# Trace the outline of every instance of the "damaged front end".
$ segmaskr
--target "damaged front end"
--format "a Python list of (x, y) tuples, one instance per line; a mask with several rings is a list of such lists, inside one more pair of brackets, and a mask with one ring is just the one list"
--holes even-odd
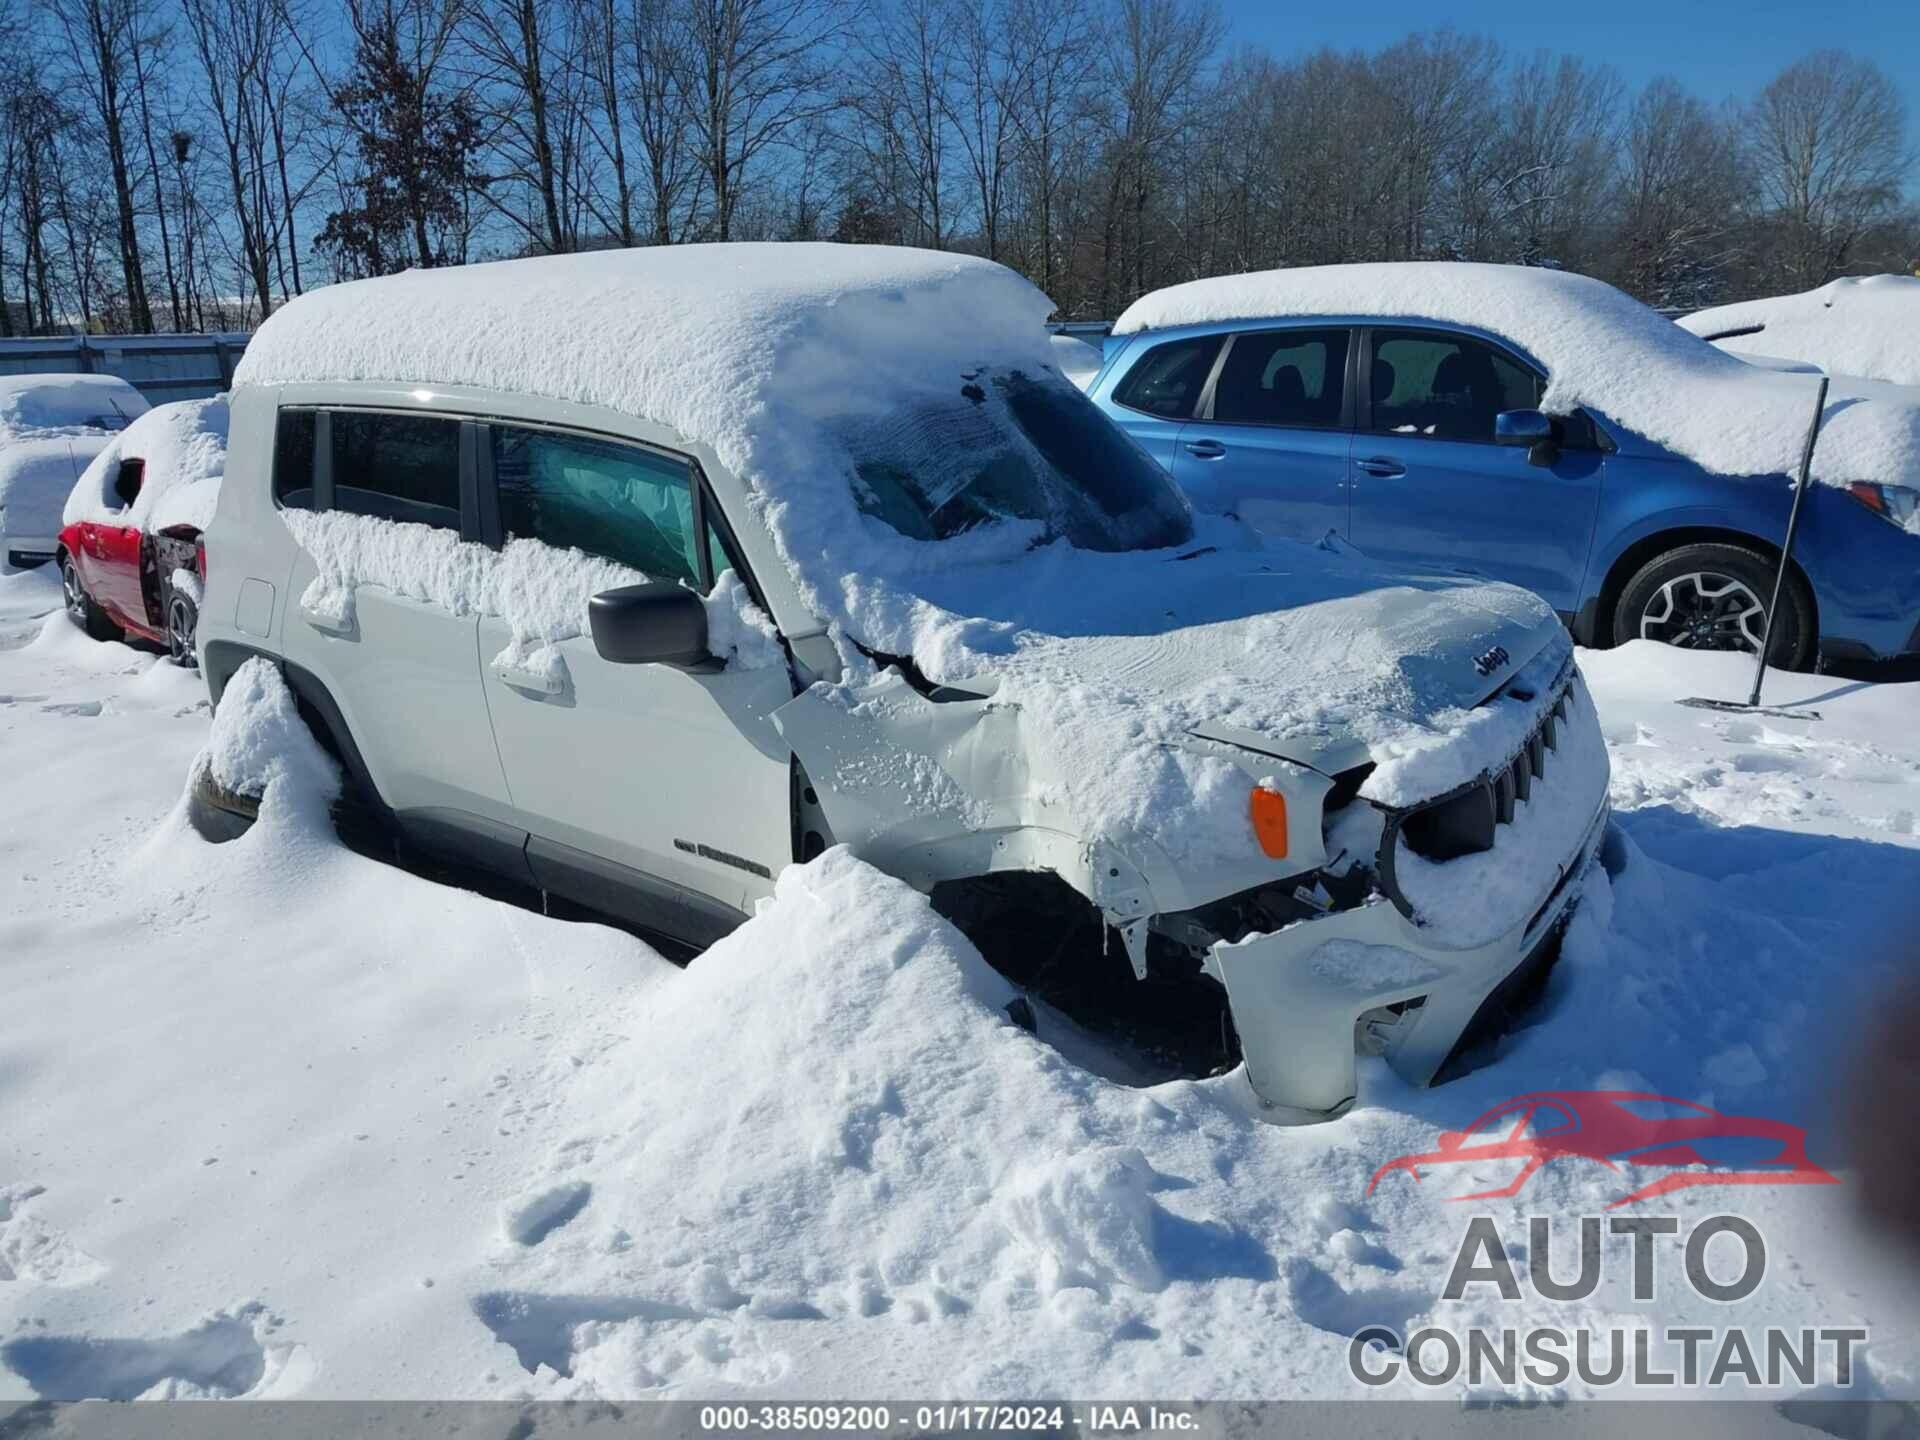
[[(1570, 659), (1537, 707), (1538, 718), (1512, 755), (1464, 784), (1411, 804), (1387, 807), (1356, 798), (1327, 812), (1329, 863), (1310, 892), (1337, 902), (1273, 926), (1220, 927), (1203, 965), (1226, 989), (1250, 1087), (1275, 1120), (1296, 1122), (1330, 1118), (1353, 1104), (1358, 1051), (1381, 1054), (1411, 1084), (1431, 1084), (1467, 1067), (1471, 1051), (1501, 1028), (1516, 999), (1550, 967), (1586, 874), (1603, 842), (1608, 814), (1604, 742), (1590, 696)], [(1155, 928), (1194, 946), (1220, 907), (1189, 915), (1154, 917)], [(1299, 879), (1288, 882), (1282, 916), (1303, 897)], [(1355, 792), (1363, 774), (1348, 774), (1341, 781)]]
[[(1445, 1078), (1528, 979), (1548, 965), (1606, 826), (1606, 759), (1596, 714), (1570, 655), (1538, 695), (1514, 680), (1481, 703), (1523, 707), (1528, 726), (1514, 751), (1467, 783), (1410, 804), (1382, 805), (1364, 797), (1367, 764), (1332, 774), (1244, 747), (1232, 758), (1255, 782), (1284, 784), (1295, 820), (1284, 878), (1250, 846), (1248, 862), (1192, 876), (1138, 844), (1122, 849), (1087, 833), (1057, 800), (1055, 777), (1032, 771), (1046, 747), (1029, 744), (1020, 707), (957, 688), (933, 692), (892, 668), (852, 694), (809, 690), (774, 715), (805, 771), (822, 843), (839, 842), (930, 894), (1001, 970), (1038, 993), (1063, 974), (1074, 997), (1126, 1016), (1125, 1033), (1185, 1034), (1183, 1073), (1209, 1074), (1238, 1061), (1267, 1118), (1287, 1124), (1333, 1117), (1354, 1102), (1357, 1050), (1381, 1054), (1413, 1084)], [(1197, 736), (1219, 754), (1234, 749)]]

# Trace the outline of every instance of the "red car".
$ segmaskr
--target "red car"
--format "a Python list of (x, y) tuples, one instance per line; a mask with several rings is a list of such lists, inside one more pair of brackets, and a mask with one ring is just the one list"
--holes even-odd
[(198, 610), (205, 577), (205, 551), (200, 538), (212, 516), (225, 461), (228, 409), (223, 397), (161, 405), (134, 421), (94, 459), (75, 484), (66, 506), (57, 551), (68, 617), (96, 640), (117, 640), (129, 635), (166, 647), (176, 664), (194, 665)]
[(1462, 1132), (1442, 1132), (1433, 1151), (1396, 1157), (1374, 1173), (1368, 1195), (1390, 1171), (1406, 1171), (1418, 1182), (1421, 1166), (1506, 1160), (1524, 1161), (1517, 1175), (1504, 1187), (1451, 1198), (1477, 1201), (1516, 1195), (1534, 1173), (1551, 1160), (1577, 1157), (1618, 1171), (1622, 1162), (1639, 1166), (1694, 1167), (1660, 1177), (1609, 1203), (1611, 1209), (1690, 1186), (1720, 1184), (1835, 1184), (1838, 1179), (1806, 1158), (1803, 1128), (1758, 1117), (1727, 1116), (1695, 1103), (1643, 1092), (1617, 1091), (1571, 1091), (1525, 1094), (1488, 1111)]

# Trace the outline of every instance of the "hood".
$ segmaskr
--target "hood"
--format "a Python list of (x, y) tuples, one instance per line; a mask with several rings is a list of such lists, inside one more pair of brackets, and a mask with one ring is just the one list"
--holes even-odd
[(876, 856), (896, 848), (905, 864), (951, 835), (1040, 830), (1118, 852), (1147, 875), (1159, 905), (1196, 903), (1270, 878), (1250, 828), (1248, 789), (1270, 779), (1303, 798), (1324, 792), (1327, 776), (1366, 762), (1374, 766), (1361, 793), (1391, 806), (1437, 794), (1507, 760), (1533, 718), (1526, 703), (1481, 705), (1490, 694), (1538, 669), (1558, 674), (1572, 643), (1546, 604), (1518, 588), (1442, 577), (1384, 575), (1352, 557), (1295, 546), (1174, 561), (1163, 556), (1069, 562), (1074, 586), (1050, 576), (1051, 630), (988, 630), (983, 616), (960, 638), (927, 628), (925, 650), (886, 649), (914, 660), (912, 680), (892, 666), (816, 685), (774, 717), (813, 781), (836, 837)]

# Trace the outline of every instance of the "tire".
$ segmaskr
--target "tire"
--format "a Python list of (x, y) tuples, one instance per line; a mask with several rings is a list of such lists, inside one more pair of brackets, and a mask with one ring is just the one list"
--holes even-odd
[[(1645, 638), (1686, 648), (1757, 654), (1765, 626), (1765, 607), (1773, 591), (1778, 562), (1756, 550), (1732, 544), (1711, 542), (1683, 545), (1655, 557), (1632, 576), (1622, 590), (1613, 621), (1613, 643)], [(1781, 611), (1774, 628), (1769, 663), (1784, 670), (1810, 669), (1818, 646), (1812, 599), (1799, 575), (1790, 573), (1781, 593)]]
[(197, 607), (189, 596), (169, 586), (166, 609), (166, 632), (169, 657), (177, 666), (194, 670), (198, 665), (195, 643), (197, 632)]
[(62, 555), (60, 563), (65, 610), (70, 621), (96, 641), (119, 641), (124, 639), (124, 632), (92, 599), (81, 582), (70, 556)]

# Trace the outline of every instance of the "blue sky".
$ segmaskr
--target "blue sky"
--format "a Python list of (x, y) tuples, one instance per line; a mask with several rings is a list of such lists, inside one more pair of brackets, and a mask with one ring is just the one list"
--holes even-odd
[(1752, 95), (1783, 67), (1809, 50), (1830, 46), (1873, 58), (1900, 87), (1908, 104), (1910, 132), (1920, 133), (1920, 0), (1614, 0), (1550, 0), (1534, 4), (1464, 0), (1441, 6), (1409, 0), (1365, 0), (1358, 4), (1283, 5), (1277, 0), (1220, 0), (1231, 25), (1231, 42), (1253, 41), (1281, 57), (1320, 47), (1376, 49), (1413, 32), (1447, 23), (1460, 30), (1489, 34), (1511, 52), (1564, 51), (1611, 63), (1633, 85), (1667, 72), (1709, 101)]

